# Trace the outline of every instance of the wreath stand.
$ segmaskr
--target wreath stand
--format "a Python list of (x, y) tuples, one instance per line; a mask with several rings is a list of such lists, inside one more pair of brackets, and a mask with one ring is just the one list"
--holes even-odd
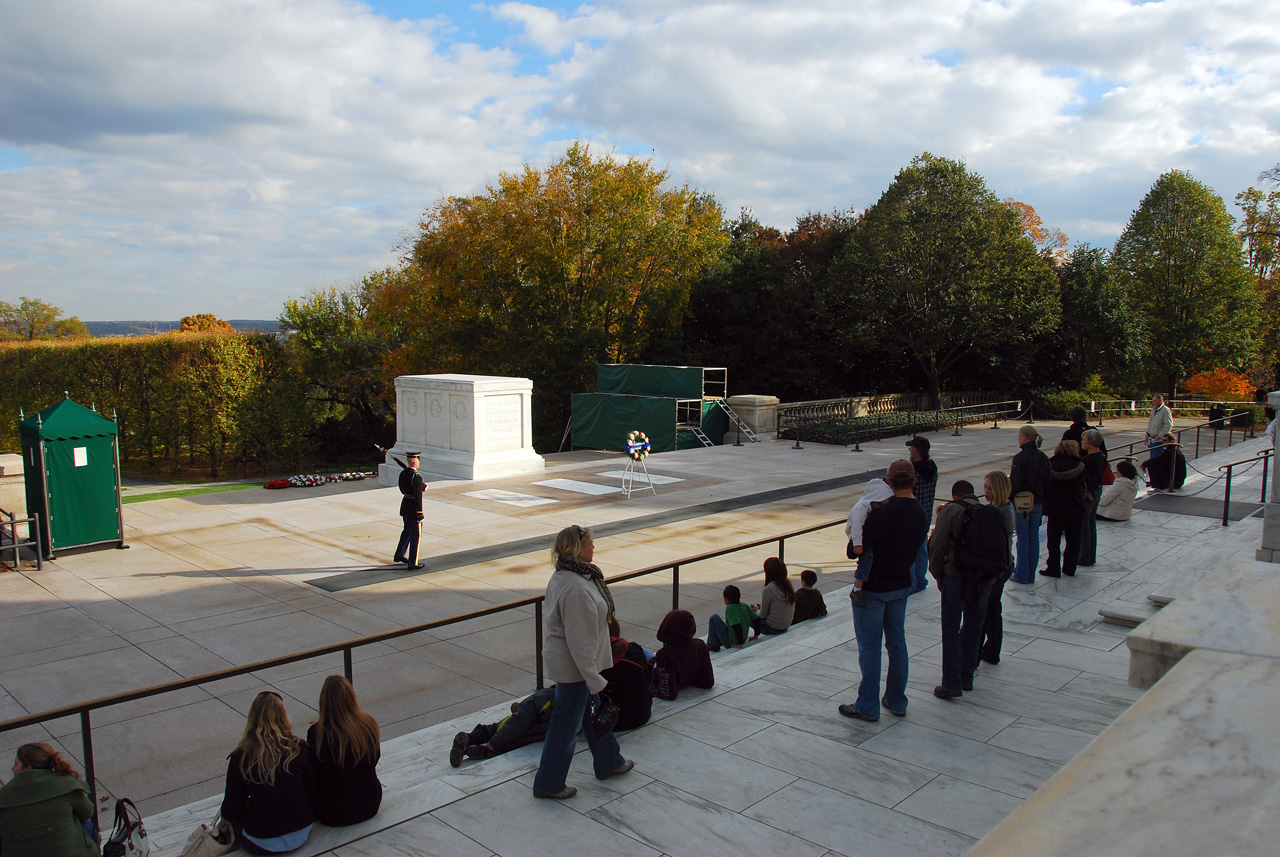
[[(630, 459), (624, 471), (622, 488), (625, 498), (630, 499), (632, 493), (645, 490), (651, 490), (656, 496), (656, 489), (647, 470), (647, 467), (643, 459), (638, 462), (643, 476), (642, 480), (637, 480), (636, 463), (635, 459)], [(638, 481), (645, 483), (638, 487), (634, 484)]]
[[(630, 499), (633, 493), (649, 489), (656, 495), (656, 489), (648, 472), (645, 460), (652, 446), (643, 432), (637, 430), (630, 433), (627, 438), (626, 449), (629, 459), (623, 474), (623, 483), (622, 490), (626, 499)], [(636, 463), (640, 465), (644, 484), (637, 487), (638, 477), (636, 470)]]

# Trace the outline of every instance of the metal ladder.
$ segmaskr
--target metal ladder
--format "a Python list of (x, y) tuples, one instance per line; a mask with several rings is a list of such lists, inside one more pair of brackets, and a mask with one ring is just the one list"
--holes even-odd
[(704, 447), (714, 447), (715, 445), (703, 431), (698, 427), (691, 427), (690, 430), (692, 433)]
[(716, 399), (716, 403), (728, 416), (730, 420), (743, 436), (747, 437), (750, 443), (762, 442), (740, 416), (734, 412), (724, 399)]

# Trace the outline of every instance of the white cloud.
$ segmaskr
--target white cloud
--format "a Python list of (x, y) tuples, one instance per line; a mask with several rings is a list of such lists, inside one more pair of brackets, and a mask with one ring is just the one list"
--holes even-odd
[(272, 317), (286, 297), (391, 263), (397, 240), (439, 195), (474, 192), (523, 160), (546, 162), (574, 137), (645, 157), (720, 197), (729, 212), (748, 205), (764, 220), (786, 229), (804, 211), (866, 206), (921, 150), (965, 159), (1000, 195), (1021, 198), (1074, 238), (1108, 245), (1159, 172), (1187, 168), (1229, 199), (1280, 157), (1280, 29), (1259, 0), (1175, 0), (1137, 5), (1123, 0), (892, 0), (787, 2), (783, 0), (619, 0), (579, 6), (567, 12), (515, 1), (486, 7), (512, 34), (494, 46), (448, 41), (448, 12), (420, 22), (390, 21), (360, 3), (320, 0), (13, 0), (0, 13), (0, 142), (21, 156), (1, 158), (0, 212), (0, 299), (37, 294), (84, 318), (173, 317), (199, 311)]

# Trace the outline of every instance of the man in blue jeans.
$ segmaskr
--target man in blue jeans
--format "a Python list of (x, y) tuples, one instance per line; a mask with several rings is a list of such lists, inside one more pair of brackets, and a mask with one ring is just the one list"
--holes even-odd
[[(861, 674), (857, 700), (852, 704), (841, 704), (838, 711), (844, 716), (874, 722), (879, 720), (881, 704), (896, 716), (905, 716), (907, 705), (905, 692), (908, 675), (908, 656), (905, 639), (905, 616), (907, 600), (913, 589), (912, 565), (929, 529), (924, 512), (913, 491), (917, 474), (910, 461), (896, 460), (888, 467), (887, 480), (893, 490), (893, 497), (868, 515), (863, 530), (863, 546), (874, 551), (875, 561), (866, 580), (856, 580), (851, 595)], [(884, 697), (880, 699), (881, 644), (887, 649), (889, 658)]]

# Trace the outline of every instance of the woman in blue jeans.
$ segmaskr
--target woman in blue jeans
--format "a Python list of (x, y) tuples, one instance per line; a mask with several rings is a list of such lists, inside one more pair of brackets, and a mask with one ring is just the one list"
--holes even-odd
[(1049, 488), (1050, 468), (1049, 459), (1040, 449), (1041, 438), (1035, 426), (1025, 425), (1019, 429), (1018, 440), (1020, 451), (1012, 460), (1010, 475), (1011, 498), (1016, 501), (1019, 494), (1032, 494), (1033, 504), (1028, 512), (1015, 513), (1016, 553), (1015, 566), (1012, 578), (1016, 583), (1029, 584), (1034, 583), (1040, 555), (1040, 529), (1043, 518), (1043, 501)]
[(592, 754), (595, 776), (601, 780), (628, 772), (634, 763), (623, 758), (613, 732), (597, 737), (590, 723), (591, 710), (608, 682), (601, 673), (613, 665), (609, 628), (614, 612), (613, 601), (599, 568), (593, 564), (594, 544), (589, 529), (573, 525), (559, 532), (553, 551), (556, 565), (547, 588), (545, 603), (544, 663), (547, 676), (556, 683), (555, 703), (533, 787), (535, 798), (567, 799), (576, 795), (576, 788), (565, 784), (576, 746), (576, 734), (581, 728)]

